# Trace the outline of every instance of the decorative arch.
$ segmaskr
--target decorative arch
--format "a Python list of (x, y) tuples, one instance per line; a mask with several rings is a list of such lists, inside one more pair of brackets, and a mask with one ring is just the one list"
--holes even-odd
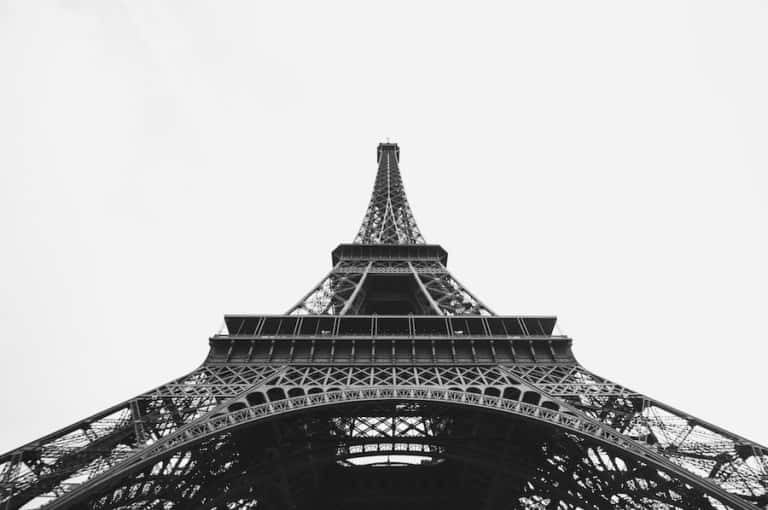
[(56, 501), (52, 508), (62, 508), (82, 500), (87, 493), (116, 479), (122, 478), (147, 466), (163, 457), (185, 449), (205, 439), (221, 433), (238, 429), (254, 423), (288, 414), (326, 407), (340, 406), (353, 403), (394, 401), (403, 402), (433, 402), (480, 409), (516, 416), (528, 420), (544, 423), (621, 451), (661, 470), (675, 474), (691, 486), (696, 487), (714, 499), (733, 508), (751, 508), (713, 484), (695, 478), (657, 454), (602, 424), (567, 411), (552, 409), (545, 406), (489, 395), (436, 387), (363, 387), (339, 389), (320, 393), (313, 393), (260, 403), (261, 398), (244, 398), (231, 403), (219, 411), (185, 427), (132, 456), (128, 457), (122, 466), (118, 466), (78, 488)]

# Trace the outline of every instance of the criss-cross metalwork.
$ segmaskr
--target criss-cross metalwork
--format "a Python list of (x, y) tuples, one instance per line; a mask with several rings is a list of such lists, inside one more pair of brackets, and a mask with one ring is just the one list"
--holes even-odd
[(380, 144), (378, 151), (379, 167), (372, 199), (356, 241), (334, 249), (332, 270), (284, 315), (226, 315), (224, 329), (212, 337), (205, 363), (187, 375), (0, 456), (0, 510), (23, 508), (132, 509), (328, 509), (391, 508), (412, 509), (480, 507), (487, 509), (768, 509), (768, 449), (586, 370), (574, 359), (570, 338), (556, 331), (554, 316), (497, 316), (447, 270), (447, 253), (440, 246), (426, 244), (415, 223), (402, 188), (397, 144)]
[(425, 240), (419, 230), (407, 200), (399, 168), (400, 151), (397, 144), (379, 144), (377, 151), (378, 170), (371, 199), (359, 231), (354, 241), (358, 244), (424, 244)]

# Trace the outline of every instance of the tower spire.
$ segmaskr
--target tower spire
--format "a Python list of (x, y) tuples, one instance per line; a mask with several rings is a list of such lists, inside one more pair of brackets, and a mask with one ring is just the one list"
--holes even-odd
[(396, 143), (380, 143), (377, 149), (378, 170), (371, 199), (358, 233), (354, 240), (354, 244), (424, 244), (425, 240), (420, 232), (408, 203), (399, 168), (399, 159), (400, 149)]

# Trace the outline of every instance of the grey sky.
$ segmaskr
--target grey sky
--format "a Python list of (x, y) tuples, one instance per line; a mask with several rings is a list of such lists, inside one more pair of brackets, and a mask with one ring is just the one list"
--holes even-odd
[(192, 370), (201, 362), (224, 313), (283, 313), (329, 269), (331, 248), (354, 237), (374, 183), (376, 144), (387, 136), (401, 145), (401, 173), (423, 235), (448, 249), (450, 270), (498, 313), (555, 313), (575, 342), (575, 354), (588, 369), (765, 444), (766, 294), (768, 159), (768, 6), (763, 2), (599, 2), (335, 3), (63, 1), (0, 1), (0, 323), (1, 451), (5, 451)]

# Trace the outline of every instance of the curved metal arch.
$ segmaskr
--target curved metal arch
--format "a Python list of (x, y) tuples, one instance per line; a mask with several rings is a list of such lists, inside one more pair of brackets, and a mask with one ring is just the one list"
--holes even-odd
[(485, 395), (441, 388), (417, 387), (374, 387), (348, 388), (328, 392), (316, 393), (265, 403), (227, 413), (215, 414), (180, 429), (175, 433), (125, 459), (122, 464), (90, 480), (52, 503), (50, 509), (64, 508), (81, 500), (89, 493), (115, 479), (145, 467), (151, 463), (211, 436), (282, 415), (327, 406), (336, 406), (354, 402), (397, 401), (436, 402), (486, 409), (491, 411), (505, 413), (548, 424), (594, 440), (605, 445), (616, 448), (669, 473), (673, 473), (686, 482), (708, 494), (713, 498), (735, 509), (754, 510), (754, 506), (709, 481), (696, 477), (650, 449), (628, 439), (616, 431), (596, 421), (564, 411), (554, 410), (523, 402)]
[[(489, 445), (482, 446), (468, 445), (459, 442), (450, 446), (450, 452), (445, 455), (445, 459), (455, 459), (472, 464), (494, 469), (504, 473), (522, 476), (531, 476), (537, 474), (534, 464), (503, 464), (503, 458), (498, 456), (500, 450)], [(231, 486), (227, 482), (228, 490), (217, 498), (216, 508), (220, 508), (219, 503), (223, 504), (233, 499), (257, 498), (260, 502), (263, 496), (252, 491), (253, 485), (259, 480), (266, 480), (274, 475), (277, 470), (262, 466), (260, 472), (262, 476), (257, 473), (250, 473), (244, 478), (240, 471), (231, 474), (225, 480), (233, 481), (242, 478), (248, 482), (243, 485)], [(561, 500), (570, 502), (574, 508), (603, 508), (600, 504), (585, 505), (589, 500), (583, 499), (587, 494), (573, 494), (560, 489), (556, 482), (547, 489)], [(311, 471), (306, 460), (306, 450), (302, 447), (285, 457), (281, 454), (281, 459), (287, 463), (279, 470), (290, 474), (292, 466)], [(318, 449), (310, 447), (312, 453), (310, 462), (315, 464), (329, 462), (340, 458), (335, 445), (324, 444)], [(185, 508), (192, 510), (203, 510), (214, 506), (209, 502), (204, 504), (198, 499), (193, 498), (185, 502)], [(116, 509), (129, 507), (122, 505), (115, 507), (108, 505), (104, 508)], [(654, 500), (664, 503), (664, 498), (661, 493)], [(472, 412), (487, 413), (485, 409), (474, 408)], [(672, 508), (680, 508), (676, 502), (668, 501)], [(448, 446), (438, 440), (434, 446)], [(587, 490), (595, 490), (591, 485), (586, 485)], [(178, 479), (186, 479), (186, 475), (178, 475)], [(154, 477), (150, 476), (141, 480), (146, 481)], [(141, 497), (146, 495), (141, 495), (135, 502), (141, 502)], [(152, 499), (153, 494), (150, 492), (147, 498)], [(497, 418), (504, 419), (498, 412)], [(224, 481), (217, 479), (217, 484)], [(263, 420), (260, 424), (267, 424)], [(146, 465), (145, 470), (150, 468)]]

